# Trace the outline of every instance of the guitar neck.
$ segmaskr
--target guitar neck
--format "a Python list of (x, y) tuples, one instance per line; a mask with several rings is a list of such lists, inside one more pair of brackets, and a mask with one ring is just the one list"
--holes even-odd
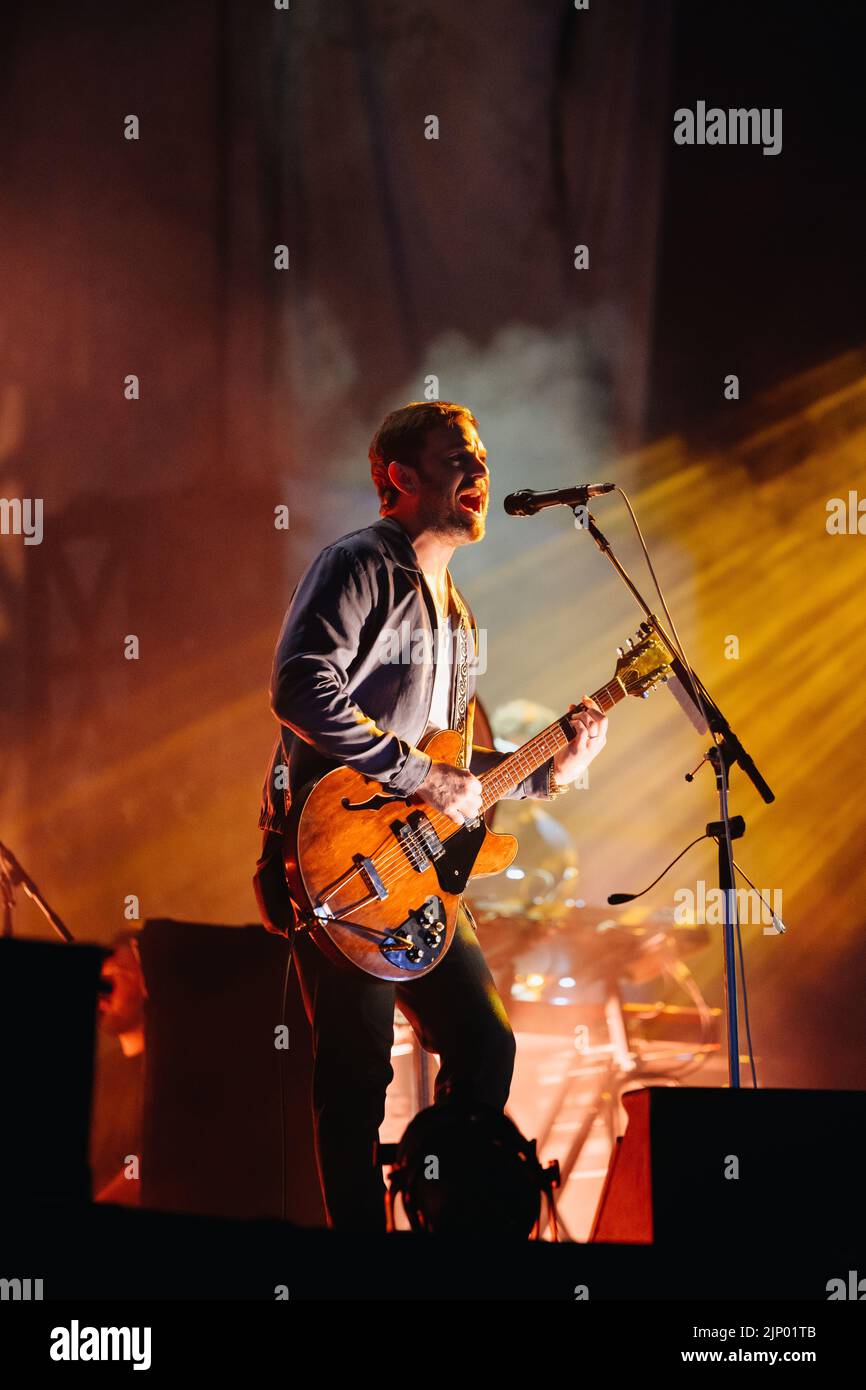
[[(479, 778), (482, 784), (482, 811), (485, 812), (567, 745), (575, 737), (571, 722), (573, 715), (566, 714), (542, 731)], [(615, 677), (591, 697), (605, 713), (626, 696), (627, 692), (619, 679)]]

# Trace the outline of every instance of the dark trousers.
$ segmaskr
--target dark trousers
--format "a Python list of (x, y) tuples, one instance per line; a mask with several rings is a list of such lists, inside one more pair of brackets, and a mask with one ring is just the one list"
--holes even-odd
[[(441, 1057), (433, 1095), (436, 1103), (448, 1098), (504, 1109), (509, 1094), (515, 1054), (514, 1036), (466, 910), (460, 907), (456, 934), (448, 953), (429, 975), (395, 986), (353, 968), (334, 965), (304, 932), (294, 937), (294, 958), (313, 1037), (313, 1117), (320, 1178), (330, 1225), (341, 1229), (384, 1230), (384, 1187), (381, 1171), (373, 1163), (374, 1146), (384, 1115), (386, 1090), (393, 1076), (391, 1061), (395, 1001), (411, 1024), (424, 1049)], [(282, 868), (282, 838), (267, 833), (254, 884), (265, 924), (272, 930), (285, 930), (291, 908)]]

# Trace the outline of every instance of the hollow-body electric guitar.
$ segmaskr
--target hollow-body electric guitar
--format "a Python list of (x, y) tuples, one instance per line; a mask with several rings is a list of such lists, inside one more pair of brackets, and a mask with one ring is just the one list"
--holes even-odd
[[(516, 837), (488, 830), (483, 813), (574, 739), (573, 721), (581, 706), (554, 722), (479, 778), (483, 788), (482, 814), (462, 826), (417, 798), (402, 798), (377, 781), (344, 766), (328, 773), (293, 800), (285, 843), (286, 871), (293, 897), (301, 909), (301, 925), (332, 960), (393, 982), (425, 975), (441, 961), (453, 941), (460, 898), (470, 878), (500, 873), (511, 864), (517, 851)], [(670, 652), (650, 624), (644, 623), (619, 657), (613, 678), (592, 696), (605, 713), (628, 695), (643, 696), (670, 675)], [(461, 749), (461, 734), (445, 729), (427, 738), (423, 748), (434, 760), (457, 764)]]

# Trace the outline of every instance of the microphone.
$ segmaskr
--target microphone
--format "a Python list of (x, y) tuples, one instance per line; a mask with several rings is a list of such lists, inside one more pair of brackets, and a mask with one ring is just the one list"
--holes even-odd
[(617, 487), (613, 482), (581, 485), (544, 491), (525, 489), (509, 494), (504, 500), (503, 506), (507, 514), (514, 516), (530, 516), (547, 507), (563, 505), (572, 508), (585, 504), (589, 499), (612, 492)]

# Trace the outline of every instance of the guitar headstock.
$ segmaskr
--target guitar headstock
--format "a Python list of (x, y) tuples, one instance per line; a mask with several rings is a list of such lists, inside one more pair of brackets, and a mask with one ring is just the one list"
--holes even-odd
[(650, 623), (642, 622), (634, 638), (627, 639), (626, 646), (617, 649), (619, 654), (614, 677), (619, 680), (627, 694), (645, 698), (656, 685), (667, 680), (672, 673), (671, 662), (671, 653)]

